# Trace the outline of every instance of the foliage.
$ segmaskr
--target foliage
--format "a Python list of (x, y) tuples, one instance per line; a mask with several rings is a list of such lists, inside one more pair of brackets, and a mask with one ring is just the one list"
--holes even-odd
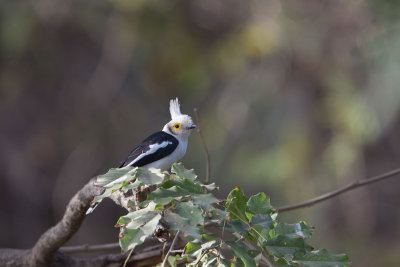
[[(182, 164), (173, 164), (170, 174), (159, 170), (127, 167), (119, 169), (112, 169), (104, 175), (98, 177), (97, 184), (105, 188), (104, 193), (96, 198), (97, 203), (117, 190), (125, 192), (129, 190), (136, 190), (143, 185), (156, 185), (156, 189), (147, 195), (147, 199), (140, 204), (140, 209), (130, 212), (118, 220), (117, 225), (120, 229), (119, 241), (122, 251), (130, 250), (141, 244), (148, 238), (153, 236), (159, 224), (167, 225), (170, 230), (186, 241), (185, 249), (182, 255), (169, 256), (168, 261), (172, 267), (184, 262), (188, 266), (264, 266), (266, 261), (277, 266), (349, 266), (348, 257), (344, 254), (332, 254), (324, 249), (316, 250), (305, 241), (313, 235), (313, 228), (303, 221), (293, 224), (277, 221), (277, 212), (272, 206), (268, 197), (262, 192), (248, 198), (238, 186), (230, 192), (226, 200), (222, 201), (209, 192), (217, 189), (216, 184), (205, 185), (200, 182), (193, 170), (186, 170)], [(209, 231), (211, 226), (219, 228), (217, 233)]]

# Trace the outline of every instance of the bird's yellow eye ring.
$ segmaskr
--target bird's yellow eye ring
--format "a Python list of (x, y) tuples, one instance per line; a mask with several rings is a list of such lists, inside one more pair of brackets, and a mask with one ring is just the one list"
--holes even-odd
[(181, 129), (181, 124), (179, 123), (174, 123), (174, 126), (173, 126), (175, 130), (177, 130)]

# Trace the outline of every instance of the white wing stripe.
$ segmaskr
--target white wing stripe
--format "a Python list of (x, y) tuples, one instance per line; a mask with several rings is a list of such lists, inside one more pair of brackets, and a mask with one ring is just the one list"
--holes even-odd
[(160, 148), (164, 148), (171, 144), (174, 144), (170, 141), (163, 141), (162, 143), (158, 144), (158, 143), (150, 145), (149, 146), (150, 149), (144, 153), (141, 154), (136, 158), (128, 164), (125, 166), (130, 166), (137, 162), (139, 160), (148, 155), (150, 155), (156, 153)]

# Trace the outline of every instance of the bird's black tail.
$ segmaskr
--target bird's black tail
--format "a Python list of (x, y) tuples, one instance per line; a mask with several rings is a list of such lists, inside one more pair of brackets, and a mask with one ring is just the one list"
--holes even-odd
[[(86, 212), (86, 216), (87, 215), (93, 212), (93, 211), (100, 203), (101, 202), (96, 202), (94, 203), (90, 206)], [(99, 195), (102, 195), (105, 191), (106, 189), (104, 188), (100, 193)]]

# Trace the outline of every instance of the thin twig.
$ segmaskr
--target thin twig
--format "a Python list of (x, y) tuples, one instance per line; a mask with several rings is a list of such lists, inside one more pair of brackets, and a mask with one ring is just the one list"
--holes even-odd
[(120, 249), (120, 245), (116, 241), (116, 243), (103, 244), (99, 245), (89, 245), (87, 244), (75, 246), (65, 246), (60, 248), (59, 251), (63, 253), (73, 254), (76, 253), (82, 253), (82, 252), (86, 253), (91, 252), (105, 252)]
[[(210, 251), (216, 249), (216, 248), (221, 248), (222, 242), (219, 244), (210, 246), (210, 247), (203, 249), (201, 256), (194, 264), (195, 267), (199, 266), (199, 264), (200, 264), (203, 257)], [(219, 253), (220, 249), (219, 251), (219, 249), (216, 251)], [(219, 254), (218, 253), (218, 256), (219, 258)]]
[(129, 260), (132, 254), (134, 249), (132, 248), (129, 253), (125, 261), (124, 262), (123, 267), (126, 267)]
[(357, 188), (366, 185), (380, 181), (394, 176), (400, 173), (400, 168), (393, 170), (388, 172), (374, 177), (362, 180), (358, 180), (345, 186), (317, 197), (297, 204), (289, 205), (277, 208), (278, 212), (283, 212), (310, 206), (334, 197), (343, 193)]
[[(118, 242), (114, 242), (116, 243), (111, 243), (95, 245), (91, 245), (87, 244), (72, 246), (64, 246), (59, 249), (60, 252), (68, 254), (90, 253), (105, 252), (120, 250), (120, 246)], [(136, 249), (136, 252), (142, 252), (151, 250), (155, 249), (159, 250), (159, 245), (153, 246), (147, 246), (145, 244), (143, 249)], [(215, 222), (208, 222), (204, 224), (204, 227), (209, 227), (214, 226), (219, 224)], [(152, 242), (157, 239), (155, 237), (151, 237), (145, 240), (145, 242)], [(176, 251), (171, 251), (171, 253), (176, 253)], [(161, 258), (164, 258), (164, 254), (163, 257)]]
[(178, 238), (180, 231), (177, 231), (177, 232), (168, 251), (166, 255), (165, 256), (164, 261), (163, 259), (162, 266), (160, 267), (165, 267), (165, 265), (167, 262), (167, 260), (170, 254), (173, 249), (176, 242)]
[[(269, 259), (263, 255), (263, 252), (261, 255), (261, 261), (262, 261), (269, 267), (273, 267), (273, 266)], [(251, 243), (250, 241), (246, 240), (244, 240), (244, 242), (250, 249), (254, 250), (258, 250), (256, 246)], [(233, 233), (234, 236), (238, 238), (242, 238), (242, 236), (241, 235), (237, 233)]]
[(209, 184), (210, 182), (210, 157), (208, 149), (204, 138), (201, 132), (200, 126), (199, 115), (197, 108), (194, 108), (194, 110), (197, 126), (197, 132), (199, 135), (201, 139), (202, 144), (204, 151), (206, 159), (206, 175), (205, 179), (204, 184)]
[(165, 258), (165, 249), (168, 243), (169, 242), (164, 242), (162, 249), (162, 260), (166, 259)]

